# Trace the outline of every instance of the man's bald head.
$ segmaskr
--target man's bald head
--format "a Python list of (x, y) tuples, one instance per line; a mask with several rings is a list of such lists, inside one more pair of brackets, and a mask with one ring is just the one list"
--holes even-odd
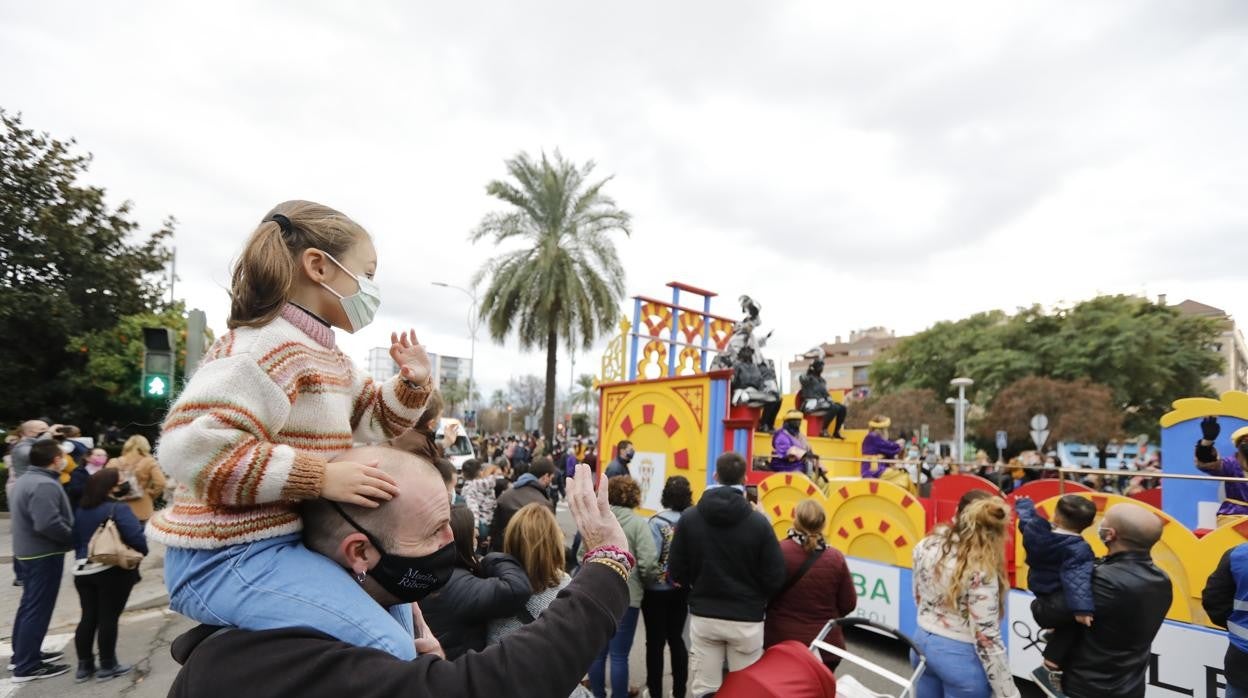
[[(360, 463), (377, 463), (377, 467), (396, 481), (400, 493), (398, 497), (375, 508), (368, 508), (346, 503), (337, 503), (355, 522), (372, 534), (387, 551), (393, 550), (397, 539), (402, 538), (400, 527), (410, 522), (412, 511), (410, 505), (425, 489), (434, 488), (445, 498), (445, 490), (437, 471), (428, 461), (416, 455), (386, 446), (365, 446), (342, 453), (332, 460)], [(304, 525), (303, 539), (308, 548), (337, 560), (335, 553), (342, 540), (356, 531), (326, 499), (315, 499), (304, 502), (302, 513)]]
[(1160, 540), (1162, 533), (1162, 521), (1157, 515), (1140, 505), (1129, 503), (1122, 503), (1112, 507), (1106, 512), (1102, 526), (1113, 530), (1117, 536), (1116, 541), (1123, 550), (1148, 551)]
[(41, 420), (30, 420), (23, 423), (20, 427), (20, 436), (23, 438), (34, 438), (48, 431), (49, 425), (45, 422)]

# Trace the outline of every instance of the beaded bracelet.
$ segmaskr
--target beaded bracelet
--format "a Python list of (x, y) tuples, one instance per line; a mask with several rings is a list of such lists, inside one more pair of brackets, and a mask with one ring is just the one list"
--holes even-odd
[(593, 563), (597, 563), (609, 568), (619, 575), (623, 581), (627, 582), (629, 577), (629, 572), (619, 563), (612, 559), (604, 557), (596, 557), (589, 560), (586, 564)]
[(603, 557), (614, 560), (630, 571), (636, 564), (636, 560), (634, 556), (626, 550), (613, 545), (603, 545), (595, 548), (584, 554), (582, 558), (583, 563), (588, 561), (592, 558)]

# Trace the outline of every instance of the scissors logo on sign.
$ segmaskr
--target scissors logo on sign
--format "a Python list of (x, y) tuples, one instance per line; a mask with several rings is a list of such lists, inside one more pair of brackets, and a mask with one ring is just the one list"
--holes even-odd
[(1015, 635), (1027, 643), (1022, 648), (1023, 652), (1034, 647), (1042, 651), (1046, 643), (1043, 637), (1038, 633), (1034, 633), (1030, 625), (1023, 621), (1019, 620), (1013, 622), (1012, 627)]

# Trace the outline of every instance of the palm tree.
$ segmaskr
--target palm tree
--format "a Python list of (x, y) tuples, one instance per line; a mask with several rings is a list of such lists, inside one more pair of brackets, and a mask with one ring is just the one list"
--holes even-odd
[(488, 194), (510, 205), (509, 210), (487, 214), (469, 237), (474, 242), (490, 236), (496, 245), (511, 240), (523, 241), (523, 248), (499, 254), (485, 263), (472, 279), (475, 287), (490, 278), (479, 309), (493, 339), (501, 344), (514, 329), (523, 350), (544, 346), (547, 354), (542, 429), (549, 443), (553, 441), (557, 354), (560, 338), (570, 352), (578, 347), (588, 351), (599, 336), (614, 331), (624, 290), (624, 271), (609, 234), (614, 231), (630, 234), (630, 216), (602, 191), (610, 177), (590, 183), (593, 161), (577, 167), (556, 151), (551, 159), (544, 152), (538, 161), (523, 152), (505, 162), (510, 181), (492, 180), (485, 189)]
[(500, 389), (495, 389), (491, 395), (490, 402), (491, 407), (496, 410), (504, 410), (507, 404), (507, 400), (506, 393)]
[(594, 403), (597, 396), (597, 392), (594, 387), (595, 377), (591, 374), (582, 374), (577, 377), (575, 384), (575, 388), (571, 396), (572, 403), (584, 407), (583, 412), (588, 415), (590, 412), (590, 406)]

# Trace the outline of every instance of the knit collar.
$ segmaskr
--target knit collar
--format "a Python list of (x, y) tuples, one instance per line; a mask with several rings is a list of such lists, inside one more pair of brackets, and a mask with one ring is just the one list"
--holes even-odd
[(336, 341), (334, 333), (331, 327), (309, 311), (295, 304), (287, 302), (282, 308), (281, 316), (316, 342), (329, 349), (336, 349)]

